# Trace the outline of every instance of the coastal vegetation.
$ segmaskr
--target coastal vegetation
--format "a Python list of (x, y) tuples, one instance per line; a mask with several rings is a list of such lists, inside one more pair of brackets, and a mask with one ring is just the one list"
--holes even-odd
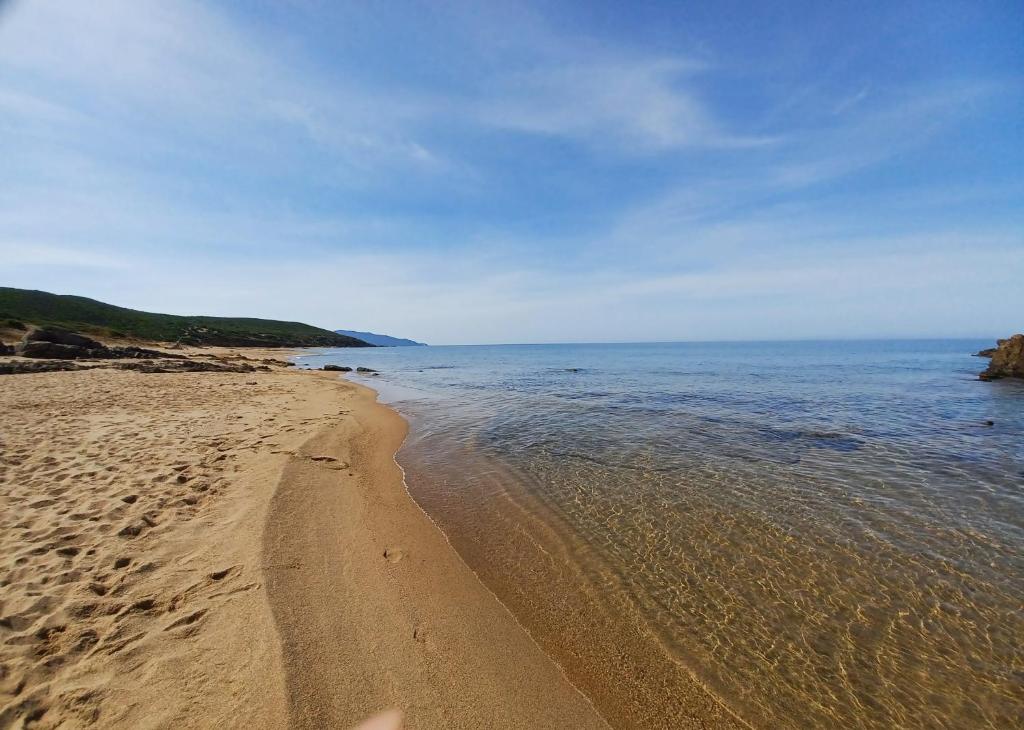
[(103, 338), (128, 339), (198, 345), (244, 347), (364, 347), (373, 346), (359, 339), (302, 323), (264, 319), (203, 316), (183, 316), (139, 311), (109, 304), (85, 297), (6, 287), (0, 287), (0, 324), (7, 329), (23, 329), (29, 325), (63, 328)]

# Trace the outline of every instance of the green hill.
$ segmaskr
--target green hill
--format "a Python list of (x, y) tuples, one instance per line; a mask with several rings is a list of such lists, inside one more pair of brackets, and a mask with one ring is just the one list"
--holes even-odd
[(262, 319), (172, 315), (143, 312), (116, 306), (79, 296), (61, 295), (35, 290), (0, 287), (0, 326), (9, 326), (8, 320), (18, 323), (55, 326), (103, 337), (123, 337), (144, 340), (197, 345), (287, 347), (358, 347), (373, 346), (361, 340), (301, 323)]

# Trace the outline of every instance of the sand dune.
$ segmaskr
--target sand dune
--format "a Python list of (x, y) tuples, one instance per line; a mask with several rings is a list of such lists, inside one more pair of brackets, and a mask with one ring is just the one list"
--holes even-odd
[(393, 456), (406, 426), (396, 414), (374, 403), (372, 392), (325, 374), (296, 372), (147, 374), (99, 370), (6, 376), (0, 389), (0, 561), (0, 727), (349, 727), (380, 711), (400, 709), (407, 727), (605, 727), (604, 723), (503, 607), (486, 591), (406, 493)]

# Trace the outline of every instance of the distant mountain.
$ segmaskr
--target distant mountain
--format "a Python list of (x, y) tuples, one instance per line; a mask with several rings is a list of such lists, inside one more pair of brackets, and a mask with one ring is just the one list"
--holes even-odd
[(373, 346), (362, 340), (302, 323), (252, 318), (238, 318), (170, 315), (144, 312), (115, 306), (84, 297), (54, 294), (42, 291), (0, 287), (0, 327), (22, 325), (56, 326), (101, 337), (124, 337), (150, 341), (177, 342), (190, 345), (288, 347), (366, 347)]
[(409, 339), (399, 338), (369, 332), (365, 332), (342, 330), (335, 330), (335, 333), (359, 339), (376, 346), (426, 346), (426, 343), (417, 342)]

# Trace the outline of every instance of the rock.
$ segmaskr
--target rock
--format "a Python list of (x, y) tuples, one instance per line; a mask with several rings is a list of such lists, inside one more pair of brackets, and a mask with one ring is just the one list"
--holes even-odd
[(321, 370), (326, 371), (351, 372), (352, 368), (350, 367), (331, 364), (326, 365), (322, 366)]
[(16, 347), (16, 354), (24, 357), (69, 360), (103, 356), (106, 349), (102, 343), (82, 335), (58, 328), (36, 328), (26, 333), (22, 340)]
[(1006, 377), (1024, 378), (1024, 334), (1016, 334), (1008, 338), (997, 341), (997, 347), (991, 356), (991, 361), (987, 369), (979, 375), (979, 379), (988, 381)]
[(57, 328), (37, 328), (27, 333), (23, 338), (23, 342), (46, 342), (89, 349), (104, 349), (104, 344), (80, 334)]
[(356, 372), (367, 373), (376, 373), (379, 372), (373, 369), (360, 366), (356, 368)]
[(24, 357), (68, 360), (77, 359), (113, 359), (184, 358), (184, 355), (167, 353), (132, 346), (118, 347), (107, 347), (101, 343), (79, 334), (55, 328), (40, 328), (27, 333), (20, 344), (16, 346), (15, 353)]
[[(88, 369), (100, 367), (107, 367), (122, 370), (131, 370), (143, 373), (189, 373), (198, 372), (237, 373), (270, 372), (271, 368), (265, 365), (255, 366), (245, 363), (238, 364), (192, 360), (171, 355), (166, 356), (162, 353), (155, 353), (161, 359), (142, 359), (137, 356), (125, 356), (122, 362), (105, 362), (92, 360), (92, 364), (85, 366), (70, 362), (67, 358), (30, 361), (16, 361), (0, 363), (0, 375)], [(49, 345), (55, 347), (72, 347), (57, 345), (53, 343), (34, 343)]]
[(270, 368), (263, 366), (257, 368), (247, 364), (224, 364), (202, 361), (196, 361), (181, 359), (168, 359), (163, 361), (142, 360), (118, 363), (109, 365), (117, 369), (138, 371), (144, 373), (173, 373), (196, 372), (247, 373), (251, 373), (260, 370), (269, 372)]
[(976, 358), (977, 357), (991, 358), (996, 352), (997, 348), (988, 348), (980, 351), (975, 354)]
[(60, 371), (67, 371), (83, 369), (82, 367), (74, 363), (63, 360), (44, 360), (34, 362), (16, 361), (0, 363), (0, 375), (21, 374)]
[(15, 354), (15, 346), (5, 344), (0, 341), (0, 355), (11, 355)]
[(70, 360), (94, 357), (101, 357), (103, 350), (96, 350), (75, 345), (44, 341), (24, 341), (16, 347), (16, 354), (28, 358), (36, 358)]
[(116, 359), (131, 358), (141, 359), (152, 358), (187, 359), (186, 355), (174, 353), (169, 353), (131, 346), (119, 347), (104, 348), (105, 353), (99, 357)]

